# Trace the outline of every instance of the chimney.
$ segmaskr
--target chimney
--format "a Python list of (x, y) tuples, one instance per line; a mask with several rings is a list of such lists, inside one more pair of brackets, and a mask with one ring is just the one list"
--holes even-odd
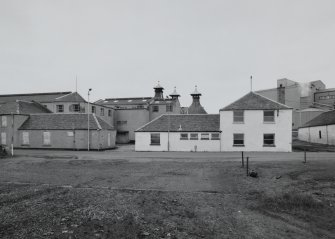
[(174, 100), (178, 100), (179, 99), (177, 98), (181, 96), (177, 93), (176, 88), (175, 86), (174, 88), (174, 92), (170, 94), (170, 95), (173, 101)]
[(285, 87), (281, 86), (283, 85), (281, 83), (280, 87), (277, 88), (277, 101), (280, 103), (285, 104)]
[(161, 86), (159, 80), (157, 86), (154, 87), (155, 93), (155, 94), (154, 98), (157, 99), (164, 99), (163, 94), (163, 90), (165, 89)]

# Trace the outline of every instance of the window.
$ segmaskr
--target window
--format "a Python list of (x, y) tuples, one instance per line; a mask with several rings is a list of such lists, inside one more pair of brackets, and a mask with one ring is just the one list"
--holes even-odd
[(151, 133), (151, 145), (160, 145), (160, 134), (158, 133)]
[(236, 146), (244, 146), (244, 134), (234, 134), (233, 137), (233, 145)]
[(264, 146), (274, 146), (275, 144), (275, 135), (273, 134), (264, 134), (264, 138), (263, 142)]
[(7, 116), (2, 116), (1, 126), (3, 127), (7, 127)]
[(233, 114), (233, 119), (234, 117), (233, 122), (236, 123), (244, 123), (244, 111), (234, 111)]
[(201, 136), (201, 140), (209, 140), (209, 133), (202, 133)]
[(64, 105), (56, 105), (56, 112), (59, 113), (64, 112)]
[(6, 145), (8, 143), (6, 141), (7, 137), (5, 132), (1, 132), (1, 143), (2, 145)]
[(274, 122), (275, 120), (274, 114), (274, 110), (267, 110), (263, 111), (263, 118), (264, 122)]
[(74, 104), (73, 107), (73, 111), (76, 112), (80, 112), (80, 105), (78, 104)]
[(104, 116), (104, 108), (101, 108), (100, 111), (100, 116)]
[(43, 132), (43, 145), (50, 145), (51, 144), (50, 133), (51, 132)]
[(211, 140), (220, 140), (220, 134), (218, 133), (212, 133), (211, 136)]
[(320, 140), (322, 138), (322, 134), (320, 129), (319, 131), (319, 136)]
[(22, 135), (22, 145), (29, 145), (29, 132), (23, 132)]
[(191, 133), (190, 136), (190, 140), (198, 140), (198, 133)]
[(153, 112), (159, 112), (159, 106), (153, 106)]
[(180, 140), (188, 140), (188, 133), (181, 133), (180, 136)]
[(173, 105), (172, 104), (168, 104), (167, 106), (166, 104), (166, 112), (173, 112)]
[(108, 112), (108, 116), (111, 117), (112, 115), (112, 110), (109, 109)]
[(96, 108), (97, 107), (93, 106), (92, 105), (91, 110), (92, 113), (96, 113)]
[(67, 134), (68, 137), (73, 137), (74, 136), (74, 132), (72, 131), (68, 131)]

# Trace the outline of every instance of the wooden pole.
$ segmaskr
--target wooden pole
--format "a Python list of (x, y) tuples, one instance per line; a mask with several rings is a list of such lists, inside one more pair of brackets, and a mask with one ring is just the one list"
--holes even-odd
[(307, 157), (306, 148), (304, 151), (304, 163), (308, 162), (307, 161)]
[(244, 167), (244, 152), (242, 150), (241, 154), (242, 158), (242, 167)]
[(249, 175), (249, 157), (247, 157), (246, 167), (246, 171), (248, 177)]

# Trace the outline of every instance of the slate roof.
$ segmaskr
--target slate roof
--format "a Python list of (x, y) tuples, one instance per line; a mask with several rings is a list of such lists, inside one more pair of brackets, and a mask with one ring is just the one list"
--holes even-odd
[(203, 107), (200, 103), (201, 102), (192, 102), (191, 106), (189, 107), (188, 108), (188, 114), (207, 114), (207, 113)]
[(132, 98), (108, 98), (104, 100), (99, 100), (95, 102), (96, 104), (111, 105), (131, 105), (135, 104), (139, 105), (144, 104), (144, 105), (149, 103), (151, 101), (152, 97), (134, 97)]
[(81, 95), (76, 92), (72, 92), (72, 93), (55, 98), (55, 101), (60, 102), (86, 102), (86, 101)]
[(136, 132), (169, 132), (167, 131), (174, 132), (220, 132), (220, 118), (219, 114), (205, 114), (199, 115), (195, 114), (191, 115), (192, 114), (177, 115), (172, 114), (168, 115), (162, 115), (135, 131)]
[(30, 102), (18, 100), (17, 101), (9, 102), (3, 103), (5, 104), (0, 105), (0, 114), (26, 114), (45, 113), (52, 113), (51, 111), (39, 103), (37, 102), (32, 101)]
[(331, 111), (325, 112), (321, 114), (313, 119), (304, 124), (301, 128), (312, 127), (317, 126), (334, 125), (335, 125), (335, 110), (333, 110)]
[(293, 109), (291, 108), (278, 102), (272, 100), (256, 93), (252, 92), (250, 92), (241, 98), (227, 106), (221, 109), (220, 110), (220, 111), (241, 110), (270, 110), (289, 109)]
[[(87, 114), (35, 114), (30, 116), (22, 125), (19, 130), (74, 130), (88, 130), (87, 119), (88, 118)], [(90, 114), (90, 129), (93, 130), (104, 129), (113, 130), (114, 128), (106, 122), (100, 118)]]
[(12, 94), (0, 95), (0, 103), (11, 102), (11, 101), (20, 100), (30, 101), (45, 102), (51, 102), (55, 100), (57, 98), (66, 95), (70, 94), (72, 92), (50, 92), (48, 93), (41, 93), (21, 94)]

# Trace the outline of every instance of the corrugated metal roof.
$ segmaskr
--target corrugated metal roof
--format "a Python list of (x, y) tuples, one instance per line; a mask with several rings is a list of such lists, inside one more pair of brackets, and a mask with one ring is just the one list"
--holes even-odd
[(169, 132), (167, 131), (174, 132), (220, 132), (220, 114), (184, 114), (182, 115), (162, 115), (154, 120), (145, 125), (135, 132)]

